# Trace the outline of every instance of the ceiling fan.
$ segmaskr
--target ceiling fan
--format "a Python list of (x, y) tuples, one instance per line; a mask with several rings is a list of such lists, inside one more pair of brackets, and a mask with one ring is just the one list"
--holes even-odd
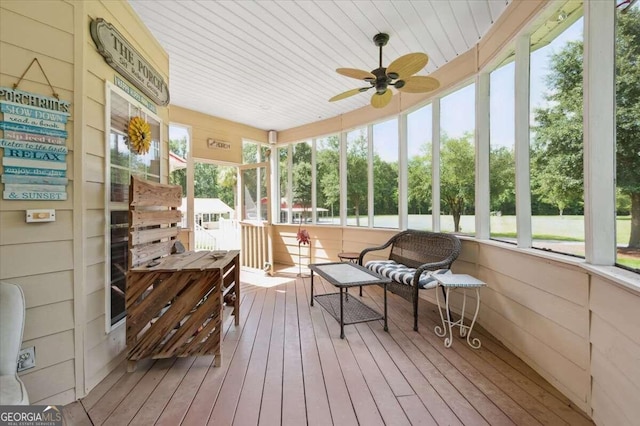
[(393, 95), (389, 86), (394, 86), (397, 90), (407, 93), (420, 93), (432, 91), (438, 88), (440, 84), (435, 78), (424, 76), (412, 76), (417, 72), (424, 68), (428, 61), (428, 56), (423, 53), (411, 53), (394, 60), (386, 69), (382, 65), (382, 47), (386, 45), (389, 40), (389, 35), (385, 33), (379, 33), (373, 37), (374, 44), (379, 47), (379, 67), (370, 72), (358, 69), (348, 68), (341, 68), (335, 69), (339, 74), (368, 82), (369, 86), (353, 89), (332, 97), (329, 102), (337, 101), (367, 91), (372, 88), (376, 90), (371, 99), (371, 105), (376, 108), (382, 108), (389, 104)]

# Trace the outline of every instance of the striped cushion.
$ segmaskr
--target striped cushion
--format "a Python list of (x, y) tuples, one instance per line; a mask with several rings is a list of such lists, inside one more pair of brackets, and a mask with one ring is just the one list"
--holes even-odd
[[(365, 265), (365, 267), (383, 276), (390, 278), (399, 283), (408, 285), (412, 285), (412, 281), (415, 275), (416, 269), (407, 267), (392, 260), (382, 260), (378, 261), (368, 261)], [(433, 271), (425, 271), (421, 276), (418, 284), (420, 289), (428, 289), (437, 287), (437, 282), (433, 275), (451, 273), (450, 269), (441, 269)]]

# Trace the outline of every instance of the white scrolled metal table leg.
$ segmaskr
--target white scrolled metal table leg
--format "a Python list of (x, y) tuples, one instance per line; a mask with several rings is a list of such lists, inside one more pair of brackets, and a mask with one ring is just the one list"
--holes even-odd
[(442, 324), (442, 328), (438, 325), (435, 326), (434, 329), (435, 334), (439, 337), (444, 337), (446, 334), (446, 326), (441, 307), (439, 297), (439, 286), (436, 286), (435, 291), (436, 289), (436, 297), (438, 309), (440, 316)]
[(459, 332), (460, 337), (465, 337), (466, 333), (466, 328), (464, 325), (464, 319), (466, 307), (466, 290), (462, 288), (463, 296), (463, 301), (461, 314)]
[(479, 288), (476, 288), (476, 308), (474, 316), (471, 324), (469, 328), (467, 338), (467, 342), (472, 348), (477, 349), (481, 348), (481, 343), (478, 337), (471, 339), (471, 332), (476, 320), (479, 310), (480, 303), (479, 292)]
[(452, 323), (450, 315), (449, 305), (450, 299), (450, 289), (451, 288), (447, 287), (446, 294), (446, 298), (445, 307), (447, 316), (448, 332), (448, 337), (445, 338), (444, 343), (447, 348), (451, 347), (453, 339)]

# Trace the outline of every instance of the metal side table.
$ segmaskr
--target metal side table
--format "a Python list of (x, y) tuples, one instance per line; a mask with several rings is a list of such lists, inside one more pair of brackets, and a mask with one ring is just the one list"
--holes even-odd
[[(433, 276), (443, 288), (446, 294), (445, 301), (446, 321), (443, 315), (438, 291), (436, 291), (436, 298), (442, 323), (442, 326), (438, 325), (434, 330), (439, 337), (445, 337), (444, 342), (445, 347), (449, 348), (453, 340), (453, 327), (459, 327), (460, 337), (465, 337), (470, 347), (477, 349), (481, 347), (481, 342), (477, 337), (472, 339), (470, 336), (474, 325), (476, 321), (480, 305), (480, 287), (487, 286), (485, 283), (469, 275), (463, 274), (437, 274)], [(451, 321), (449, 305), (450, 299), (450, 289), (460, 288), (463, 289), (463, 300), (461, 316), (458, 321)], [(464, 325), (467, 289), (474, 289), (476, 294), (476, 308), (470, 325)]]

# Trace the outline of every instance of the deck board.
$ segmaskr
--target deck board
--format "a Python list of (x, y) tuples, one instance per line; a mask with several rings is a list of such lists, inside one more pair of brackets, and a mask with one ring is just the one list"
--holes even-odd
[(286, 408), (286, 415), (283, 415), (281, 424), (294, 426), (306, 424), (307, 420), (304, 393), (304, 383), (302, 367), (300, 332), (298, 325), (298, 315), (296, 293), (296, 282), (290, 281), (286, 286), (285, 329), (283, 375), (282, 406)]
[[(421, 300), (418, 334), (413, 330), (412, 305), (394, 295), (389, 295), (389, 332), (383, 331), (383, 321), (377, 321), (345, 326), (346, 339), (339, 339), (339, 324), (321, 306), (309, 306), (310, 278), (292, 278), (287, 283), (270, 287), (243, 285), (240, 326), (236, 326), (226, 310), (223, 325), (222, 367), (214, 367), (210, 356), (140, 361), (135, 372), (126, 374), (124, 363), (111, 373), (85, 398), (64, 408), (66, 424), (256, 425), (304, 424), (315, 425), (401, 424), (430, 425), (594, 424), (584, 414), (570, 405), (567, 399), (481, 327), (476, 331), (483, 344), (480, 350), (472, 350), (456, 337), (451, 348), (445, 348), (441, 339), (432, 332), (439, 319), (436, 307)], [(376, 286), (365, 287), (363, 302), (378, 310), (382, 310), (383, 290)], [(336, 288), (316, 277), (315, 294), (334, 292)]]
[(303, 371), (305, 403), (307, 411), (308, 425), (313, 426), (317, 425), (322, 426), (332, 424), (327, 392), (323, 375), (322, 364), (320, 358), (315, 334), (314, 334), (310, 307), (305, 290), (306, 283), (304, 286), (296, 286), (296, 300), (298, 312), (298, 318), (301, 352), (304, 367)]
[(243, 407), (242, 409), (236, 410), (236, 414), (232, 422), (237, 425), (253, 425), (258, 423), (266, 369), (267, 365), (269, 348), (275, 303), (275, 290), (272, 288), (267, 290), (259, 325), (257, 331), (255, 342), (251, 355), (238, 403), (238, 407)]
[(223, 360), (223, 362), (229, 363), (229, 369), (221, 388), (211, 414), (208, 424), (215, 425), (227, 425), (232, 424), (238, 401), (242, 388), (251, 354), (253, 348), (264, 303), (266, 291), (258, 291), (255, 296), (251, 311), (244, 323), (243, 329), (238, 342), (238, 346), (231, 360)]
[(260, 410), (259, 425), (276, 425), (281, 423), (282, 389), (283, 355), (284, 354), (285, 304), (286, 294), (283, 289), (275, 288), (275, 301), (270, 340), (268, 350), (268, 356)]

